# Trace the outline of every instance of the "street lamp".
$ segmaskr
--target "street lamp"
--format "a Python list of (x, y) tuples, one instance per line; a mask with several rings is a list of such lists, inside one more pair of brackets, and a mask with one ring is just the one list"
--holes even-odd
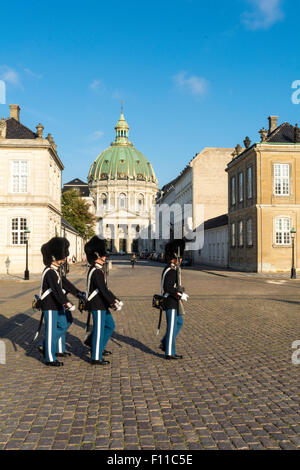
[(28, 260), (28, 243), (30, 232), (30, 230), (26, 226), (24, 233), (25, 237), (26, 251), (26, 268), (24, 274), (24, 280), (29, 280)]
[(291, 233), (292, 243), (292, 262), (291, 275), (291, 279), (296, 279), (296, 272), (294, 260), (294, 242), (296, 231), (294, 227), (293, 227), (290, 232)]

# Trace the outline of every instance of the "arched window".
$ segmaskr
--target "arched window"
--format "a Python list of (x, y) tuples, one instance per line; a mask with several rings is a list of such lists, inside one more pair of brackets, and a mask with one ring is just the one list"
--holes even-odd
[(100, 205), (102, 209), (106, 209), (107, 207), (107, 195), (104, 193), (102, 193), (100, 199)]
[(137, 200), (137, 210), (141, 211), (143, 209), (144, 205), (144, 198), (143, 194), (139, 194)]
[(121, 195), (120, 193), (119, 200), (119, 207), (121, 208), (125, 208), (126, 206), (126, 196), (123, 192)]

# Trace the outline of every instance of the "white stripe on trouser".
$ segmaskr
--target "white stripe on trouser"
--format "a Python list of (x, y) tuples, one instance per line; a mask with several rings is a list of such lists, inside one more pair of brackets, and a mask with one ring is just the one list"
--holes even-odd
[(58, 341), (58, 352), (60, 353), (64, 352), (62, 350), (62, 337), (60, 337)]
[(101, 327), (101, 312), (99, 309), (97, 312), (97, 332), (96, 343), (96, 347), (95, 360), (99, 360), (100, 345)]
[(175, 311), (176, 310), (172, 309), (171, 318), (171, 325), (169, 338), (169, 342), (168, 355), (172, 355), (172, 351), (173, 337), (174, 330), (175, 316)]
[(50, 362), (53, 362), (52, 349), (52, 332), (53, 326), (52, 310), (49, 310), (48, 313), (48, 339), (47, 337), (48, 343), (48, 349)]

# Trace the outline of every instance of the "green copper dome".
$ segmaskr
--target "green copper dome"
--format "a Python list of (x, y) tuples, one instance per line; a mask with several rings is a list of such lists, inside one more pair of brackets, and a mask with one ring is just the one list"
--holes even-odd
[(116, 133), (116, 137), (114, 142), (112, 142), (110, 147), (102, 152), (96, 159), (92, 165), (88, 177), (88, 182), (112, 179), (133, 179), (145, 181), (157, 182), (152, 166), (145, 156), (135, 148), (128, 138), (129, 127), (125, 119), (122, 110), (120, 118), (115, 127)]

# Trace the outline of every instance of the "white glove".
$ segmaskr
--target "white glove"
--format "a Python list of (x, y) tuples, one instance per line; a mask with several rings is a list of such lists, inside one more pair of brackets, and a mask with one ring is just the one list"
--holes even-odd
[(124, 305), (122, 301), (120, 301), (117, 306), (117, 311), (120, 311), (122, 309), (123, 305)]
[(71, 302), (68, 302), (64, 305), (65, 309), (66, 309), (70, 311), (74, 311), (75, 309), (75, 305), (71, 304)]
[(189, 297), (186, 293), (182, 293), (181, 298), (181, 300), (187, 301)]

